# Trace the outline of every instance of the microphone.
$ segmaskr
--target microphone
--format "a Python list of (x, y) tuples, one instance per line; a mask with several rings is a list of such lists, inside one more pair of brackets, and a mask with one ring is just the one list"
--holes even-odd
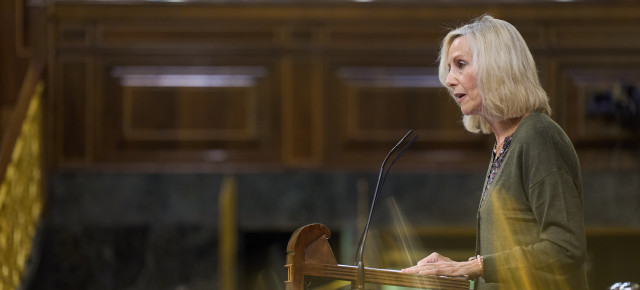
[(357, 274), (356, 289), (364, 289), (365, 285), (365, 271), (363, 259), (364, 248), (369, 227), (374, 208), (375, 202), (379, 193), (392, 166), (407, 149), (417, 139), (418, 135), (413, 136), (401, 150), (392, 161), (388, 168), (385, 168), (386, 163), (390, 157), (397, 149), (414, 131), (409, 130), (396, 145), (392, 148), (383, 161), (380, 170), (369, 213), (368, 218), (360, 238), (356, 256)]

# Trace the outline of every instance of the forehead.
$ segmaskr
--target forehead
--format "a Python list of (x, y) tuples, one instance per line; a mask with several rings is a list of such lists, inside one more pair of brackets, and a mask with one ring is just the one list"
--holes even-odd
[(449, 49), (449, 56), (448, 54), (449, 59), (452, 59), (458, 56), (463, 57), (469, 57), (472, 55), (470, 47), (465, 37), (463, 36), (459, 36), (452, 41), (450, 46)]

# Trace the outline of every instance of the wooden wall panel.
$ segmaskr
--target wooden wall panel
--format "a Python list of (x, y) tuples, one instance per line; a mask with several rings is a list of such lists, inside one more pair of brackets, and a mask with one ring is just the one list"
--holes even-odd
[(92, 94), (91, 85), (93, 81), (90, 73), (92, 68), (90, 59), (81, 57), (70, 57), (68, 58), (62, 58), (57, 64), (56, 70), (55, 93), (57, 101), (55, 104), (55, 117), (54, 121), (56, 124), (55, 130), (57, 139), (55, 143), (57, 158), (58, 162), (74, 164), (87, 162), (91, 159), (90, 152), (91, 141), (89, 133), (90, 129), (89, 125), (92, 120), (92, 111), (90, 106)]
[(27, 36), (30, 31), (25, 27), (28, 27), (27, 15), (24, 1), (2, 1), (0, 4), (0, 19), (2, 19), (2, 25), (0, 28), (0, 141), (10, 125), (10, 121), (19, 95), (21, 86), (27, 71), (30, 54), (29, 55), (30, 44)]
[[(517, 3), (500, 5), (440, 3), (308, 3), (172, 3), (81, 1), (54, 1), (49, 25), (53, 34), (51, 55), (55, 110), (52, 115), (56, 157), (54, 166), (87, 166), (185, 163), (194, 166), (225, 168), (264, 166), (268, 168), (371, 168), (409, 128), (421, 136), (413, 148), (413, 158), (401, 166), (414, 169), (484, 170), (492, 142), (491, 136), (470, 134), (462, 128), (459, 111), (436, 79), (438, 44), (448, 29), (485, 13), (510, 21), (521, 31), (537, 61), (543, 84), (550, 96), (555, 118), (574, 140), (582, 153), (594, 156), (619, 142), (637, 143), (635, 135), (585, 115), (590, 96), (626, 79), (625, 84), (637, 84), (640, 42), (631, 36), (640, 34), (640, 3)], [(585, 167), (601, 162), (586, 158)], [(234, 86), (242, 78), (246, 83)]]
[(640, 163), (640, 159), (636, 154), (640, 138), (640, 103), (636, 100), (640, 100), (640, 59), (636, 54), (596, 54), (567, 56), (553, 59), (554, 74), (558, 80), (556, 97), (562, 100), (557, 113), (563, 118), (561, 123), (572, 140), (581, 158), (582, 165), (588, 168), (609, 168), (613, 165), (623, 168), (632, 168)]
[(397, 139), (398, 133), (407, 128), (412, 128), (426, 134), (423, 140), (437, 141), (447, 139), (453, 141), (470, 141), (469, 135), (462, 132), (456, 124), (460, 118), (460, 112), (442, 88), (437, 78), (437, 69), (433, 67), (342, 67), (337, 72), (343, 92), (339, 94), (341, 100), (336, 101), (337, 105), (344, 108), (345, 119), (344, 123), (347, 129), (347, 138), (352, 140), (369, 141), (381, 140), (390, 141)]
[[(559, 81), (559, 90), (563, 95), (564, 105), (562, 115), (566, 117), (565, 122), (566, 131), (578, 146), (592, 142), (609, 142), (613, 140), (636, 139), (640, 136), (621, 122), (617, 122), (613, 119), (607, 121), (606, 112), (613, 107), (616, 97), (612, 95), (616, 89), (626, 89), (630, 86), (637, 88), (640, 84), (640, 58), (634, 55), (604, 56), (591, 56), (565, 58), (556, 60), (554, 65)], [(628, 95), (619, 96), (621, 104), (626, 103), (630, 106), (635, 106), (627, 101)], [(603, 94), (605, 99), (598, 101), (598, 96)], [(627, 109), (634, 110), (634, 108), (630, 107)]]
[[(256, 132), (257, 118), (256, 113), (257, 93), (254, 86), (254, 80), (242, 80), (243, 83), (234, 83), (233, 78), (225, 76), (209, 84), (197, 84), (193, 87), (175, 84), (128, 83), (125, 79), (123, 83), (122, 132), (125, 140), (138, 141), (145, 140), (168, 141), (255, 140), (257, 136)], [(203, 76), (187, 75), (181, 75), (179, 79), (186, 77), (198, 78)], [(161, 79), (173, 77), (168, 75), (153, 75)]]
[(332, 48), (367, 50), (385, 49), (422, 50), (430, 51), (437, 47), (445, 33), (440, 24), (424, 21), (412, 24), (392, 22), (369, 23), (368, 25), (343, 24), (335, 25), (328, 25), (324, 31), (324, 36), (323, 40)]
[[(432, 66), (356, 66), (336, 64), (329, 73), (327, 88), (330, 92), (327, 111), (328, 125), (327, 134), (332, 137), (326, 140), (327, 148), (326, 160), (330, 164), (351, 162), (374, 167), (386, 154), (388, 150), (410, 129), (420, 136), (412, 148), (413, 157), (404, 161), (404, 165), (426, 168), (433, 166), (442, 166), (453, 168), (475, 166), (479, 156), (470, 156), (467, 151), (468, 147), (484, 145), (483, 137), (465, 132), (460, 123), (461, 115), (457, 107), (440, 85), (437, 75), (437, 68)], [(413, 63), (423, 62), (416, 58)], [(407, 65), (413, 61), (409, 58)]]
[(163, 87), (125, 87), (123, 91), (123, 135), (126, 140), (190, 141), (205, 140), (246, 140), (255, 139), (256, 135), (255, 93), (248, 90), (229, 88), (216, 89)]
[(98, 25), (96, 43), (101, 47), (130, 49), (136, 47), (144, 47), (153, 49), (166, 48), (192, 48), (197, 45), (201, 48), (215, 48), (245, 46), (256, 46), (263, 47), (276, 41), (278, 34), (272, 27), (264, 26), (249, 26), (236, 23), (231, 24), (225, 23), (218, 24), (214, 23), (197, 24), (177, 23), (171, 25), (161, 22), (145, 22), (134, 25), (127, 25), (107, 23)]
[(549, 28), (549, 40), (551, 45), (560, 49), (567, 49), (586, 50), (597, 49), (601, 50), (624, 49), (632, 49), (640, 47), (640, 38), (634, 36), (640, 35), (640, 27), (634, 24), (616, 23), (607, 22), (607, 23), (598, 22), (594, 23), (569, 24)]
[(72, 23), (61, 25), (55, 32), (54, 38), (57, 40), (57, 46), (61, 48), (89, 48), (95, 39), (93, 25), (85, 25), (79, 24)]
[(321, 63), (319, 59), (310, 57), (288, 57), (282, 60), (283, 69), (282, 114), (283, 140), (283, 163), (288, 166), (311, 167), (319, 167), (323, 149), (322, 128), (324, 121), (323, 117), (324, 105), (322, 101), (323, 93), (321, 69)]
[(609, 115), (617, 109), (635, 111), (637, 106), (628, 99), (628, 86), (638, 87), (640, 83), (640, 72), (638, 68), (627, 67), (621, 64), (619, 69), (612, 69), (588, 67), (569, 69), (564, 70), (565, 88), (568, 94), (567, 98), (576, 100), (568, 105), (574, 105), (574, 110), (569, 110), (567, 114), (573, 123), (570, 131), (577, 143), (588, 142), (610, 142), (614, 140), (636, 139), (640, 136), (630, 128), (622, 116)]
[(126, 59), (114, 59), (104, 63), (101, 69), (104, 91), (98, 102), (98, 108), (101, 112), (99, 119), (100, 140), (97, 154), (100, 162), (165, 162), (242, 163), (248, 161), (261, 163), (278, 157), (278, 131), (274, 130), (277, 114), (273, 112), (274, 104), (271, 88), (278, 79), (273, 77), (272, 64), (256, 64), (249, 66), (227, 66), (214, 64), (195, 66), (173, 64), (159, 67), (156, 58), (138, 58), (137, 64), (148, 61), (149, 65), (130, 65)]

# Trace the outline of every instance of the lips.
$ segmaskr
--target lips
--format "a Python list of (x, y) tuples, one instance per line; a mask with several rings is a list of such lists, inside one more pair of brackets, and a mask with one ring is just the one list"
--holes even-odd
[(458, 103), (460, 103), (462, 99), (466, 96), (466, 94), (460, 93), (455, 93), (454, 96), (457, 100)]

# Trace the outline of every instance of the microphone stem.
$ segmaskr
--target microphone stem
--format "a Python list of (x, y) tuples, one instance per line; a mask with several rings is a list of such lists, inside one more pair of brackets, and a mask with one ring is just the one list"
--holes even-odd
[(411, 129), (391, 150), (384, 159), (379, 173), (377, 182), (368, 217), (359, 242), (358, 250), (356, 256), (357, 270), (356, 289), (364, 290), (365, 284), (365, 268), (363, 258), (365, 244), (368, 231), (376, 200), (379, 193), (392, 166), (398, 159), (418, 137), (417, 135), (410, 140), (395, 157), (385, 172), (385, 165), (389, 158), (398, 147), (413, 131)]
[(379, 190), (384, 182), (383, 174), (384, 170), (384, 165), (379, 172), (378, 180), (372, 201), (372, 206), (371, 206), (367, 220), (359, 242), (360, 245), (357, 252), (357, 274), (356, 289), (364, 289), (365, 281), (365, 268), (363, 258), (364, 248), (369, 227), (371, 218), (373, 213), (375, 201), (376, 201)]

